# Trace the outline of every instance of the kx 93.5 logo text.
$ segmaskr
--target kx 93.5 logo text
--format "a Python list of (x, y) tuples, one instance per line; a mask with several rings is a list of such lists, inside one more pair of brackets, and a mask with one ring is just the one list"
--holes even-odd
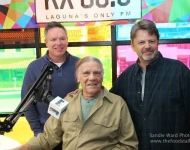
[(53, 21), (68, 22), (89, 21), (100, 21), (113, 20), (130, 19), (141, 18), (141, 1), (143, 0), (43, 0), (35, 0), (36, 4), (36, 14), (37, 22), (46, 22)]
[[(130, 0), (77, 0), (78, 1), (80, 2), (80, 6), (83, 8), (88, 9), (94, 8), (92, 7), (97, 6), (99, 8), (105, 8), (109, 6), (110, 7), (115, 7), (116, 5), (121, 6), (127, 6), (130, 2)], [(75, 3), (76, 0), (67, 0), (61, 0), (61, 4), (58, 3), (58, 0), (52, 0), (52, 2), (54, 6), (55, 9), (64, 9), (64, 8), (66, 4), (67, 3), (70, 8), (71, 9), (75, 9), (73, 3)], [(50, 1), (51, 0), (45, 0), (45, 9), (47, 10), (49, 9)]]

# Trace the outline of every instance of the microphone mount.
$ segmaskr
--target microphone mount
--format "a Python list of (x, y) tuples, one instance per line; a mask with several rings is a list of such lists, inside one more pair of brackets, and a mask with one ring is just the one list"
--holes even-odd
[[(39, 77), (28, 91), (24, 98), (23, 99), (12, 114), (11, 114), (4, 119), (4, 122), (1, 122), (0, 120), (0, 134), (4, 134), (4, 132), (8, 132), (12, 131), (12, 129), (15, 124), (18, 120), (19, 118), (28, 107), (34, 100), (35, 98), (35, 94), (40, 88), (42, 84), (46, 79), (47, 81), (47, 88), (43, 95), (42, 102), (47, 104), (51, 101), (50, 100), (54, 99), (50, 96), (50, 91), (49, 91), (51, 83), (51, 74), (53, 73), (53, 69), (52, 65), (48, 64), (46, 64), (40, 76)], [(50, 97), (52, 98), (48, 98)]]

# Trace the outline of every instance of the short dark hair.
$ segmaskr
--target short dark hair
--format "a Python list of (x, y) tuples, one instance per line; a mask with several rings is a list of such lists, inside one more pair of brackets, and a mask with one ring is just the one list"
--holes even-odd
[(130, 33), (131, 42), (133, 42), (133, 41), (136, 36), (137, 31), (140, 30), (145, 30), (151, 35), (155, 34), (158, 40), (159, 40), (159, 32), (154, 22), (150, 20), (148, 20), (144, 19), (140, 21), (133, 26)]
[(45, 28), (44, 33), (45, 39), (47, 35), (47, 32), (51, 29), (56, 27), (61, 28), (65, 31), (66, 35), (67, 34), (67, 30), (66, 29), (62, 24), (58, 22), (53, 21), (48, 23), (47, 24)]

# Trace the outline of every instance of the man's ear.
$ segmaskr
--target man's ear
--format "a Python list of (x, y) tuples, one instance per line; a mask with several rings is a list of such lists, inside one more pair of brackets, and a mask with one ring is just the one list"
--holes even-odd
[(132, 49), (135, 53), (135, 51), (134, 46), (132, 42), (132, 40), (130, 44)]
[(44, 41), (47, 48), (47, 40), (45, 38)]
[(131, 40), (130, 44), (132, 48), (133, 46), (133, 44)]
[(79, 78), (77, 73), (75, 73), (75, 77), (78, 83), (80, 83)]

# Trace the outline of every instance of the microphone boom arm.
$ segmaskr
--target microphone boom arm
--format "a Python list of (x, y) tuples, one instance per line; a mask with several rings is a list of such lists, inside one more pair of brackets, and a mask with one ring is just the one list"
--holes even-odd
[(35, 94), (38, 89), (39, 89), (42, 84), (53, 72), (53, 67), (49, 64), (47, 64), (44, 68), (40, 76), (39, 77), (28, 91), (24, 98), (23, 99), (17, 107), (14, 112), (7, 117), (5, 118), (4, 122), (0, 122), (0, 132), (1, 134), (5, 132), (10, 132), (15, 124), (19, 118), (27, 108), (34, 100), (35, 98)]

